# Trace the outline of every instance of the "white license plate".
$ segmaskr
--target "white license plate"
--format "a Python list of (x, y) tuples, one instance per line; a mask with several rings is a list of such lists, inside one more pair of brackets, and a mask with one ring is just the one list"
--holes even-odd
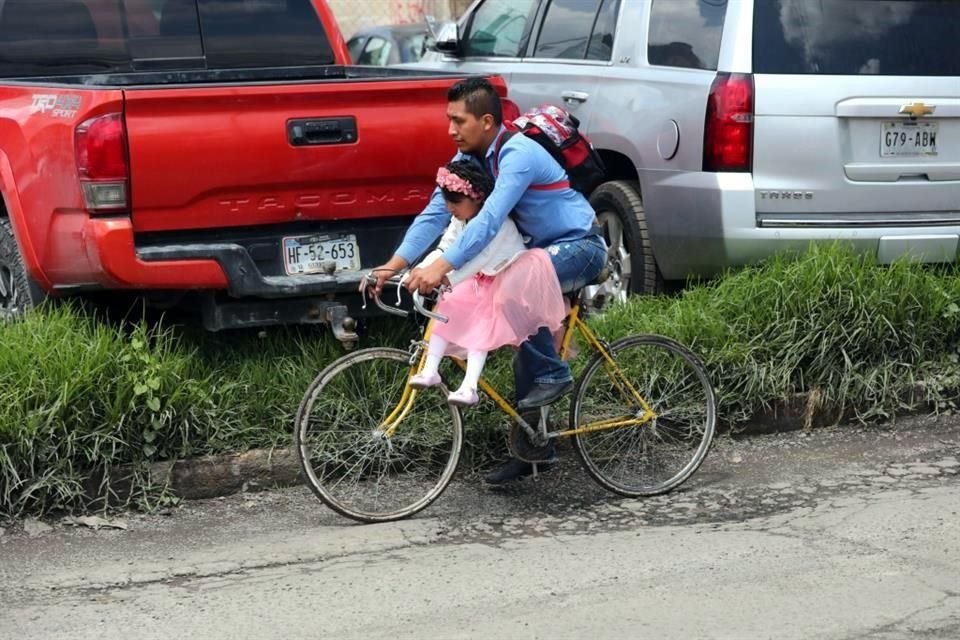
[(919, 122), (905, 121), (903, 122), (882, 122), (880, 145), (881, 157), (922, 156), (932, 156), (937, 155), (938, 122)]
[(287, 237), (282, 239), (283, 258), (286, 272), (291, 275), (304, 275), (349, 270), (360, 270), (360, 255), (355, 235), (336, 237), (321, 235), (309, 236)]

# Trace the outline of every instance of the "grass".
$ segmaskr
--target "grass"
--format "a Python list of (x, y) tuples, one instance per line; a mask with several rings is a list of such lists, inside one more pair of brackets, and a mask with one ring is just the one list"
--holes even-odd
[(933, 268), (901, 261), (885, 267), (840, 246), (814, 247), (801, 258), (781, 257), (686, 291), (679, 299), (645, 299), (613, 311), (595, 323), (602, 333), (650, 332), (670, 336), (690, 346), (704, 358), (718, 392), (721, 417), (732, 426), (790, 395), (817, 390), (821, 409), (866, 420), (893, 417), (898, 411), (915, 408), (911, 393), (921, 387), (924, 401), (940, 402), (941, 408), (949, 408), (944, 393), (950, 390), (957, 372), (957, 339), (960, 334), (960, 272), (954, 266)]
[[(117, 505), (118, 496), (105, 489), (122, 482), (133, 486), (132, 501), (148, 505), (163, 495), (163, 487), (153, 487), (143, 469), (149, 462), (289, 444), (293, 417), (303, 392), (316, 373), (343, 351), (325, 329), (305, 328), (214, 334), (171, 327), (104, 323), (72, 305), (61, 305), (0, 326), (0, 515)], [(960, 334), (960, 271), (953, 266), (932, 268), (904, 262), (885, 267), (837, 246), (815, 248), (800, 258), (782, 257), (687, 290), (677, 297), (638, 298), (590, 321), (608, 339), (639, 332), (664, 334), (685, 343), (704, 358), (717, 389), (721, 419), (730, 429), (776, 402), (798, 393), (814, 391), (821, 410), (866, 421), (886, 419), (922, 404), (946, 411), (954, 409), (952, 395), (960, 380), (957, 339)], [(503, 454), (502, 417), (486, 404), (467, 414), (467, 463)], [(405, 346), (414, 334), (411, 325), (385, 319), (374, 323), (360, 346)], [(503, 351), (490, 360), (486, 373), (502, 392), (511, 390), (510, 354)], [(131, 464), (128, 478), (109, 477), (118, 464)], [(86, 486), (90, 476), (106, 478), (102, 487)]]

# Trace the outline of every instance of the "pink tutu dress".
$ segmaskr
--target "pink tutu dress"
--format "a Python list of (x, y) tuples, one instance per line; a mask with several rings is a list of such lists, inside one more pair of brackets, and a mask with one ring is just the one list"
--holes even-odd
[(434, 322), (433, 333), (450, 342), (447, 353), (462, 358), (467, 351), (490, 351), (506, 345), (518, 346), (544, 326), (554, 333), (560, 328), (567, 313), (557, 275), (548, 254), (543, 249), (529, 249), (521, 252), (505, 267), (494, 275), (479, 273), (462, 281), (441, 299), (435, 311), (449, 317), (448, 323)]

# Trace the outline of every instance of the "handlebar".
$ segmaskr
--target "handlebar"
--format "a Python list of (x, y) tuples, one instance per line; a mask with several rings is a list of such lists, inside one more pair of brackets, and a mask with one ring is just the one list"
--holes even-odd
[[(450, 319), (446, 316), (426, 309), (423, 304), (424, 300), (422, 294), (418, 291), (416, 291), (412, 294), (414, 305), (418, 312), (427, 317), (446, 324)], [(439, 288), (435, 290), (439, 295)]]
[[(412, 294), (414, 306), (418, 313), (424, 316), (445, 323), (449, 322), (449, 318), (441, 314), (435, 313), (425, 308), (423, 295), (417, 291)], [(407, 311), (385, 304), (379, 295), (371, 291), (372, 298), (377, 306), (382, 310), (390, 314), (405, 317), (409, 315)], [(368, 288), (377, 284), (377, 277), (371, 272), (366, 275), (361, 282), (360, 289), (363, 301), (362, 308), (366, 309)], [(404, 273), (399, 273), (385, 280), (384, 285), (391, 284), (397, 286), (397, 301), (396, 305), (400, 305), (400, 289), (402, 285)], [(441, 289), (435, 289), (433, 293), (437, 295), (441, 293)]]

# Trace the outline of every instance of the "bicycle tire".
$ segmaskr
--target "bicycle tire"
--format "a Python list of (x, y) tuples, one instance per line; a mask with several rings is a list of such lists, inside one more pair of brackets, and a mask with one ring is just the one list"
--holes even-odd
[[(446, 403), (447, 388), (443, 385), (417, 392), (408, 413), (392, 436), (386, 436), (380, 427), (401, 401), (411, 367), (409, 353), (398, 349), (369, 348), (343, 356), (321, 371), (305, 392), (295, 418), (295, 444), (306, 481), (316, 496), (336, 513), (364, 523), (387, 522), (409, 517), (428, 506), (442, 494), (456, 471), (463, 444), (463, 426), (459, 409)], [(386, 491), (395, 491), (401, 497), (390, 499)]]
[[(629, 381), (658, 416), (646, 424), (620, 427), (577, 434), (573, 436), (574, 446), (587, 473), (603, 487), (620, 495), (631, 497), (651, 496), (668, 492), (686, 481), (700, 466), (707, 454), (715, 432), (716, 398), (708, 375), (700, 359), (684, 346), (668, 338), (650, 335), (633, 335), (613, 342), (608, 348), (608, 353)], [(570, 407), (570, 426), (575, 429), (598, 420), (638, 415), (640, 410), (606, 373), (604, 355), (595, 353), (579, 378)], [(669, 390), (688, 392), (678, 401), (678, 393), (666, 394)], [(637, 480), (626, 478), (626, 473), (635, 473)]]

